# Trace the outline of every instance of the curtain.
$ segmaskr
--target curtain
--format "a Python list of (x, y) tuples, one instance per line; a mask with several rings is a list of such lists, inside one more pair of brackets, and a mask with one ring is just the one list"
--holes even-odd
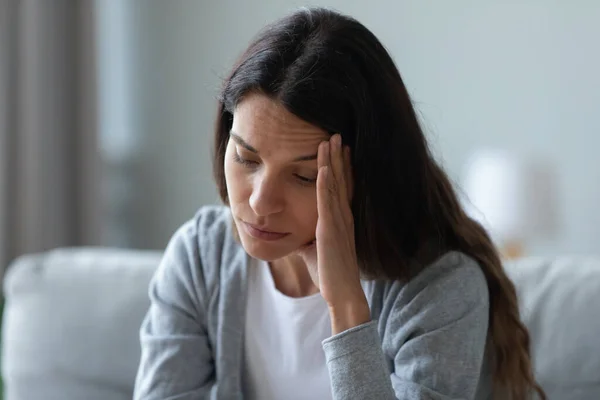
[(44, 251), (58, 247), (96, 244), (100, 241), (99, 220), (101, 202), (99, 198), (100, 171), (97, 150), (97, 115), (94, 1), (51, 0), (0, 0), (0, 279), (10, 261), (21, 254)]

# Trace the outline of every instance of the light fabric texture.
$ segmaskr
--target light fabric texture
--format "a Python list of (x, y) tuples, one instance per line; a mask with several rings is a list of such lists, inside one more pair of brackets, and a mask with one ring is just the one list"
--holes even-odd
[(161, 257), (162, 252), (95, 248), (67, 248), (20, 257), (8, 269), (4, 284), (6, 299), (2, 328), (2, 376), (4, 384), (3, 400), (130, 400), (140, 356), (139, 327), (149, 306), (147, 287)]
[(331, 336), (331, 322), (327, 305), (320, 293), (300, 298), (293, 298), (285, 295), (276, 288), (268, 263), (260, 260), (252, 259), (248, 272), (248, 283), (244, 343), (244, 398), (250, 400), (311, 400), (316, 399), (323, 400), (332, 399), (329, 375), (321, 342)]
[[(488, 289), (482, 270), (473, 260), (460, 253), (450, 252), (434, 262), (408, 283), (379, 281), (364, 281), (363, 286), (371, 309), (372, 321), (326, 339), (323, 346), (331, 381), (333, 398), (337, 400), (390, 399), (416, 400), (426, 398), (435, 400), (488, 399), (491, 388), (485, 353), (489, 308)], [(215, 399), (243, 399), (244, 327), (249, 257), (233, 238), (230, 211), (224, 207), (204, 207), (174, 235), (149, 288), (151, 305), (140, 331), (142, 355), (133, 398), (139, 400), (175, 399), (180, 400)]]
[[(9, 269), (4, 283), (6, 299), (2, 331), (2, 370), (6, 400), (123, 400), (132, 398), (135, 374), (140, 360), (138, 329), (150, 303), (147, 294), (148, 284), (162, 257), (162, 252), (150, 253), (130, 250), (77, 248), (55, 251), (19, 258)], [(600, 357), (597, 346), (600, 329), (600, 261), (598, 257), (563, 256), (554, 258), (530, 258), (507, 263), (505, 268), (517, 286), (523, 319), (530, 330), (536, 375), (551, 399), (583, 400), (600, 398)]]
[(102, 235), (106, 220), (106, 198), (106, 172), (111, 170), (100, 155), (98, 131), (101, 126), (97, 101), (98, 66), (103, 64), (97, 59), (98, 39), (103, 36), (98, 33), (96, 12), (101, 6), (92, 1), (53, 0), (49, 1), (0, 1), (0, 281), (6, 266), (18, 256), (45, 251), (60, 246), (77, 246), (104, 243)]
[(536, 378), (544, 389), (549, 399), (581, 400), (600, 399), (600, 261), (598, 257), (574, 256), (564, 256), (556, 258), (532, 257), (505, 263), (505, 269), (517, 287), (522, 318), (529, 330), (532, 341), (532, 355), (534, 359)]

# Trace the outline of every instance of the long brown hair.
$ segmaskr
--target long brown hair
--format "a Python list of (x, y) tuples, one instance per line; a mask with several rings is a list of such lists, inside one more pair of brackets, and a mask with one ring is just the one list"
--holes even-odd
[(362, 274), (369, 277), (403, 280), (410, 279), (409, 263), (425, 266), (429, 260), (422, 258), (424, 242), (436, 244), (437, 252), (429, 258), (450, 250), (463, 252), (477, 261), (484, 272), (489, 290), (490, 308), (488, 344), (493, 355), (494, 379), (497, 397), (501, 387), (506, 390), (503, 399), (525, 400), (535, 391), (544, 400), (543, 389), (535, 382), (531, 363), (529, 333), (520, 318), (515, 287), (504, 272), (499, 255), (485, 230), (465, 214), (448, 177), (432, 157), (408, 93), (392, 58), (374, 35), (355, 19), (324, 8), (304, 8), (268, 26), (258, 35), (238, 61), (224, 84), (220, 99), (215, 133), (214, 174), (223, 202), (228, 202), (224, 171), (224, 158), (235, 107), (249, 92), (260, 92), (275, 99), (297, 116), (332, 133), (341, 132), (343, 142), (351, 147), (354, 187), (352, 206), (355, 223), (357, 255)]

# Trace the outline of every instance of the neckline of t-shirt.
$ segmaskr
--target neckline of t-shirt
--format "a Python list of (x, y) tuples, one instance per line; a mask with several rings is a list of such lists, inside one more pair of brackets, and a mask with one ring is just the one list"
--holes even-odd
[(320, 292), (315, 293), (307, 296), (299, 297), (292, 297), (285, 294), (278, 290), (275, 284), (268, 262), (263, 260), (254, 259), (253, 265), (250, 266), (258, 269), (258, 273), (262, 276), (261, 280), (266, 280), (267, 286), (278, 299), (295, 305), (325, 302)]

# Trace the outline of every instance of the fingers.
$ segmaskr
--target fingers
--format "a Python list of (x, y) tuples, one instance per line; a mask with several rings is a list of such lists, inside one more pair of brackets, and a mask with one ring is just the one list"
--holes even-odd
[(330, 167), (330, 142), (324, 141), (319, 145), (317, 161), (318, 165), (317, 188), (317, 201), (321, 203), (321, 208), (318, 207), (319, 216), (324, 216), (323, 212), (325, 211), (325, 207), (329, 206), (331, 202), (330, 187), (330, 181), (327, 177), (327, 171)]
[(318, 170), (322, 167), (330, 165), (329, 164), (329, 143), (328, 141), (324, 141), (320, 143), (317, 154), (317, 158)]
[(317, 211), (319, 219), (327, 220), (330, 214), (330, 200), (328, 178), (328, 166), (320, 166), (318, 171), (317, 180), (316, 187), (317, 185)]
[(337, 193), (335, 193), (340, 200), (347, 197), (347, 192), (345, 174), (345, 165), (344, 152), (342, 146), (341, 134), (334, 134), (330, 140), (330, 161), (332, 172), (332, 179), (336, 184)]
[(349, 208), (353, 190), (352, 183), (352, 177), (350, 157), (350, 150), (348, 146), (343, 146), (340, 134), (334, 134), (329, 141), (325, 141), (319, 144), (317, 162), (319, 170), (323, 167), (328, 167), (328, 172), (327, 179), (321, 178), (321, 184), (327, 184), (324, 186), (317, 185), (317, 195), (320, 199), (323, 205), (328, 205), (333, 206), (333, 203), (348, 202), (347, 207), (343, 204), (338, 204), (345, 208)]
[(335, 200), (338, 196), (335, 194), (336, 188), (335, 179), (332, 172), (331, 157), (331, 149), (332, 145), (331, 141), (324, 141), (319, 145), (317, 161), (318, 165), (317, 186), (317, 210), (319, 218), (325, 221), (330, 221), (333, 217)]

